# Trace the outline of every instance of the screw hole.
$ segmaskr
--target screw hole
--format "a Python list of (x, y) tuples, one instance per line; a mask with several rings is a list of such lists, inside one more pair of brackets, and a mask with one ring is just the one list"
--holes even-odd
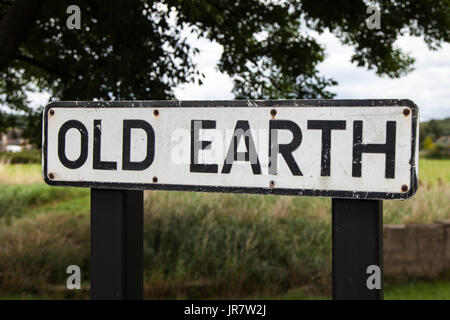
[(409, 108), (405, 108), (404, 110), (403, 108), (403, 112), (404, 116), (408, 116), (410, 113), (411, 112)]
[(408, 187), (405, 183), (403, 186), (402, 184), (401, 190), (404, 192), (408, 191)]
[(49, 113), (52, 117), (55, 113), (54, 109), (50, 109)]
[(49, 179), (53, 180), (55, 177), (56, 176), (52, 173), (49, 173), (48, 175)]
[(159, 114), (159, 110), (155, 109), (153, 112), (155, 116), (158, 116)]
[(277, 112), (277, 110), (276, 109), (272, 109), (270, 112), (270, 113), (272, 116), (276, 116)]
[(272, 180), (269, 182), (269, 185), (272, 189), (275, 185), (275, 182), (276, 181)]
[(152, 181), (154, 182), (152, 183), (157, 183), (158, 182), (158, 178), (156, 177), (157, 176), (153, 177)]

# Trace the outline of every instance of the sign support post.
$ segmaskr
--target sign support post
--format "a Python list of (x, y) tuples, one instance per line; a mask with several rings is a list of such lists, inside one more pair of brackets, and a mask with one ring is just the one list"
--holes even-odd
[(92, 188), (91, 193), (91, 299), (142, 299), (143, 295), (143, 190), (128, 190), (96, 189)]
[[(332, 265), (333, 299), (353, 299), (376, 300), (383, 299), (383, 205), (381, 200), (338, 199), (333, 197), (332, 202)], [(379, 289), (372, 287), (378, 281)]]

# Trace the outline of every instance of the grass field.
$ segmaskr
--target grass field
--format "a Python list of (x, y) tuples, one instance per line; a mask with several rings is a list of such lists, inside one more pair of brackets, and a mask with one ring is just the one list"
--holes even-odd
[[(392, 284), (391, 283), (387, 283), (384, 290), (384, 300), (450, 300), (450, 281), (444, 280), (425, 281), (421, 280), (411, 280), (411, 281)], [(292, 300), (309, 300), (313, 299), (318, 300), (322, 300), (331, 299), (330, 295), (319, 294), (317, 291), (310, 287), (306, 287), (304, 288), (298, 288), (292, 289), (281, 295), (275, 296), (260, 296), (250, 297), (253, 299), (269, 299)]]
[[(170, 192), (145, 192), (144, 250), (145, 298), (233, 298), (264, 297), (277, 298), (329, 298), (331, 264), (330, 199), (321, 198)], [(84, 298), (88, 296), (87, 290), (75, 294), (60, 289), (65, 283), (67, 265), (74, 264), (80, 265), (84, 284), (89, 283), (89, 189), (49, 187), (42, 182), (40, 176), (40, 165), (0, 165), (0, 291), (0, 297), (73, 297)], [(431, 222), (437, 219), (450, 218), (450, 160), (420, 160), (420, 174), (421, 186), (415, 197), (407, 201), (385, 201), (384, 223)], [(413, 283), (386, 285), (385, 298), (421, 298), (434, 297), (448, 299), (450, 290), (445, 282), (417, 282)]]

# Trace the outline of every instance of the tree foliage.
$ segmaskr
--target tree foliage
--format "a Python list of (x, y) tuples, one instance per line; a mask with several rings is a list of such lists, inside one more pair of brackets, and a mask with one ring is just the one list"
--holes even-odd
[(434, 144), (432, 139), (429, 135), (424, 141), (424, 149), (427, 150), (434, 150), (435, 148), (435, 144)]
[(429, 121), (420, 123), (420, 134), (419, 136), (420, 148), (426, 148), (425, 141), (429, 138), (432, 142), (435, 141), (442, 136), (450, 136), (450, 118), (445, 119), (437, 120), (433, 119)]
[[(195, 65), (193, 58), (199, 51), (187, 42), (187, 33), (214, 41), (224, 47), (218, 66), (219, 70), (231, 76), (234, 82), (233, 92), (237, 98), (331, 98), (335, 95), (328, 89), (337, 82), (320, 74), (316, 68), (326, 57), (325, 49), (311, 31), (321, 33), (328, 30), (337, 36), (341, 42), (354, 48), (352, 60), (356, 65), (374, 70), (377, 74), (395, 78), (412, 70), (414, 59), (395, 46), (396, 39), (404, 34), (423, 37), (430, 49), (438, 49), (441, 43), (450, 40), (450, 0), (376, 1), (381, 9), (381, 29), (369, 29), (366, 25), (367, 1), (306, 0), (296, 1), (245, 0), (240, 1), (214, 0), (165, 0), (161, 1), (85, 0), (33, 1), (35, 9), (23, 4), (28, 0), (0, 1), (0, 40), (4, 47), (4, 54), (0, 54), (0, 104), (4, 106), (0, 118), (0, 130), (8, 125), (5, 109), (29, 111), (27, 93), (34, 90), (50, 92), (52, 99), (66, 100), (165, 99), (174, 98), (173, 88), (182, 83), (202, 81), (203, 76)], [(66, 28), (67, 7), (74, 4), (81, 8), (81, 30)]]

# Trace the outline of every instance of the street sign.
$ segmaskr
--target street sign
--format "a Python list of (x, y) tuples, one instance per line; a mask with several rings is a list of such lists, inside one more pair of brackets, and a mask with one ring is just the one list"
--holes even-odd
[(151, 189), (319, 196), (359, 199), (403, 199), (411, 197), (417, 189), (418, 165), (418, 107), (410, 100), (242, 100), (238, 101), (143, 101), (91, 102), (54, 102), (45, 107), (43, 121), (43, 178), (49, 185), (123, 189)]

